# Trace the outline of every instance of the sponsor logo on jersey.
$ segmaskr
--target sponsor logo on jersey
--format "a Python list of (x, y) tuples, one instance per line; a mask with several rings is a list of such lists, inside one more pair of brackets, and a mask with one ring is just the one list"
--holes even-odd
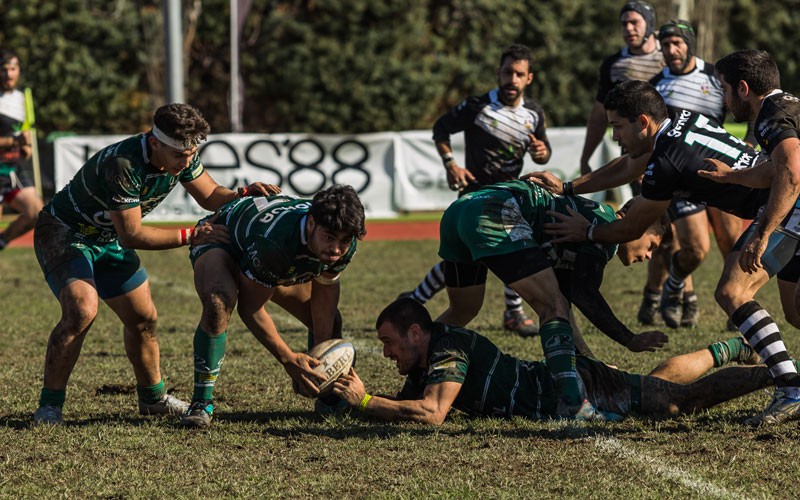
[(701, 92), (706, 95), (710, 93), (710, 91), (709, 87), (707, 83), (703, 83), (700, 87)]
[(646, 170), (644, 174), (646, 176), (652, 176), (654, 173), (655, 164), (653, 163), (651, 163), (647, 165)]
[(677, 119), (675, 124), (672, 129), (668, 131), (666, 135), (670, 137), (680, 137), (683, 132), (683, 127), (686, 126), (687, 122), (692, 113), (686, 110), (682, 110), (680, 115)]
[(754, 161), (759, 155), (751, 155), (748, 151), (744, 151), (739, 157), (733, 165), (732, 168), (735, 169), (745, 168), (750, 166), (755, 163)]

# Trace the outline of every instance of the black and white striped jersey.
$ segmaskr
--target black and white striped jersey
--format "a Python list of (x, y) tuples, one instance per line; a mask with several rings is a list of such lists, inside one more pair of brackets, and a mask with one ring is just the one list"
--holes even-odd
[(663, 97), (667, 106), (671, 118), (676, 119), (680, 114), (681, 109), (703, 114), (719, 123), (723, 123), (726, 112), (721, 84), (714, 74), (714, 66), (695, 56), (696, 67), (689, 73), (680, 75), (672, 73), (669, 67), (665, 68), (649, 81)]
[(550, 146), (546, 134), (545, 115), (540, 105), (534, 101), (526, 98), (516, 107), (507, 106), (500, 100), (498, 88), (480, 96), (471, 96), (443, 115), (435, 122), (433, 129), (433, 139), (436, 143), (449, 141), (451, 135), (463, 131), (466, 153), (464, 168), (473, 174), (480, 185), (484, 185), (516, 179), (521, 173), (525, 155), (531, 144), (529, 133)]
[(598, 87), (596, 98), (598, 102), (603, 103), (609, 91), (617, 84), (628, 80), (648, 81), (661, 71), (665, 64), (660, 47), (650, 53), (638, 55), (632, 54), (626, 46), (618, 52), (606, 58), (601, 65), (599, 70)]

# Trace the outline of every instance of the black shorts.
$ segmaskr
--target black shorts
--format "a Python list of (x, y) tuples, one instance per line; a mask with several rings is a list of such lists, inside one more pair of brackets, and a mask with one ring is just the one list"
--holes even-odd
[(511, 253), (502, 255), (485, 257), (476, 262), (466, 263), (458, 263), (444, 260), (444, 266), (445, 286), (452, 288), (461, 288), (485, 284), (487, 277), (487, 269), (492, 271), (505, 285), (515, 282), (539, 272), (544, 269), (552, 267), (543, 250), (538, 247), (534, 247)]
[(667, 212), (671, 222), (675, 221), (682, 218), (702, 212), (705, 210), (705, 206), (693, 203), (683, 198), (673, 198), (668, 208)]

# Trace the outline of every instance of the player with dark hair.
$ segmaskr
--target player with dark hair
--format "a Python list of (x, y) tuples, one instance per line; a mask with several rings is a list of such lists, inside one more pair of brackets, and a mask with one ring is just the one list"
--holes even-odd
[[(610, 94), (606, 103), (615, 138), (629, 151), (629, 155), (615, 160), (596, 172), (563, 185), (546, 173), (534, 174), (540, 182), (557, 192), (590, 192), (616, 185), (644, 172), (643, 198), (633, 205), (624, 219), (595, 227), (583, 217), (554, 214), (561, 222), (547, 227), (556, 236), (555, 242), (623, 242), (639, 236), (653, 219), (663, 214), (676, 193), (694, 203), (704, 203), (741, 217), (759, 220), (738, 241), (727, 258), (714, 296), (750, 345), (754, 347), (769, 368), (777, 387), (773, 399), (764, 412), (749, 421), (752, 425), (773, 424), (800, 417), (800, 377), (786, 350), (777, 326), (766, 311), (754, 300), (755, 293), (775, 274), (784, 269), (780, 278), (793, 284), (797, 282), (800, 266), (793, 262), (784, 268), (794, 255), (798, 236), (790, 236), (793, 227), (791, 205), (796, 202), (798, 189), (787, 180), (792, 163), (797, 158), (795, 130), (790, 128), (782, 141), (775, 143), (774, 139), (787, 123), (797, 98), (780, 93), (755, 94), (741, 79), (735, 86), (746, 87), (753, 116), (762, 109), (756, 128), (759, 141), (769, 153), (781, 183), (772, 182), (772, 190), (728, 184), (718, 184), (698, 173), (706, 169), (705, 157), (717, 160), (734, 169), (751, 167), (760, 162), (759, 154), (702, 115), (683, 111), (674, 124), (666, 118), (666, 107), (661, 100), (661, 111), (654, 111), (649, 104), (662, 99), (651, 85), (639, 82), (622, 84)], [(727, 104), (737, 119), (746, 119), (752, 115), (739, 112), (728, 93), (733, 91), (723, 78)], [(680, 267), (681, 262), (673, 261), (673, 268), (684, 276), (693, 270)], [(787, 318), (796, 320), (796, 314), (787, 310)], [(779, 288), (784, 295), (791, 288), (784, 285)], [(792, 301), (782, 298), (784, 306)], [(773, 232), (780, 225), (781, 230)]]
[[(0, 234), (0, 250), (4, 249), (10, 242), (33, 228), (38, 212), (42, 209), (43, 203), (22, 167), (24, 163), (32, 155), (32, 141), (37, 139), (31, 135), (31, 118), (26, 101), (26, 95), (17, 88), (20, 75), (20, 64), (18, 55), (11, 49), (0, 49), (0, 203), (7, 205), (20, 214)], [(0, 205), (0, 215), (2, 215), (2, 205)]]
[[(677, 278), (675, 272), (669, 273), (672, 259), (681, 261), (684, 268), (697, 268), (707, 255), (710, 249), (708, 225), (710, 221), (714, 229), (714, 235), (723, 257), (727, 255), (742, 231), (742, 220), (715, 208), (693, 203), (681, 198), (674, 198), (669, 208), (669, 213), (675, 227), (677, 238), (667, 247), (662, 245), (648, 264), (648, 278), (643, 293), (643, 298), (637, 317), (640, 322), (647, 325), (654, 323), (655, 312), (659, 311), (666, 324), (671, 328), (696, 326), (699, 311), (697, 299), (690, 274), (684, 279)], [(659, 28), (658, 37), (667, 67), (649, 81), (663, 97), (671, 119), (676, 120), (682, 111), (687, 110), (704, 115), (718, 125), (724, 123), (725, 109), (721, 84), (714, 74), (713, 65), (696, 56), (696, 34), (690, 23), (684, 20), (671, 20)], [(756, 143), (754, 137), (748, 143)]]
[(623, 49), (605, 59), (599, 69), (597, 94), (588, 119), (585, 141), (580, 161), (580, 173), (584, 174), (592, 171), (589, 161), (602, 139), (608, 124), (603, 103), (609, 91), (618, 83), (633, 80), (649, 80), (664, 68), (664, 60), (656, 39), (656, 16), (654, 8), (649, 4), (640, 0), (630, 0), (621, 7), (619, 16), (622, 36), (626, 45)]
[(159, 349), (156, 333), (157, 312), (151, 297), (148, 280), (135, 249), (159, 250), (189, 245), (196, 233), (212, 241), (228, 238), (224, 231), (217, 231), (209, 224), (181, 230), (144, 226), (141, 221), (180, 183), (202, 208), (213, 211), (228, 202), (246, 195), (271, 194), (279, 191), (277, 187), (258, 182), (234, 191), (217, 184), (203, 168), (197, 150), (209, 131), (208, 124), (197, 109), (187, 104), (169, 104), (155, 111), (152, 129), (104, 148), (90, 158), (67, 185), (40, 211), (35, 228), (34, 247), (46, 280), (61, 306), (61, 318), (50, 335), (45, 359), (43, 387), (34, 419), (35, 423), (60, 424), (68, 379), (77, 361), (83, 341), (96, 316), (100, 298), (110, 307), (123, 323), (125, 349), (136, 375), (140, 414), (181, 414), (189, 405), (166, 392), (159, 365)]
[(462, 196), (448, 207), (441, 220), (439, 256), (444, 259), (444, 272), (449, 302), (448, 308), (437, 320), (447, 324), (465, 326), (476, 316), (482, 306), (488, 269), (518, 294), (538, 313), (542, 325), (540, 331), (542, 347), (562, 398), (564, 415), (583, 414), (574, 368), (575, 334), (569, 320), (571, 300), (602, 331), (634, 352), (651, 351), (660, 347), (668, 340), (662, 332), (652, 331), (635, 335), (616, 319), (599, 292), (604, 267), (616, 252), (624, 264), (646, 260), (669, 228), (666, 219), (641, 239), (623, 246), (617, 251), (617, 245), (553, 245), (542, 228), (552, 219), (545, 212), (576, 210), (599, 222), (612, 221), (617, 217), (611, 207), (578, 197), (555, 197), (533, 183), (517, 180), (488, 186)]
[[(399, 373), (406, 376), (406, 383), (396, 398), (369, 395), (354, 369), (334, 382), (334, 392), (354, 407), (370, 415), (389, 420), (407, 420), (441, 425), (452, 407), (473, 415), (500, 417), (521, 416), (535, 419), (560, 417), (556, 374), (550, 364), (519, 359), (503, 353), (490, 340), (474, 331), (433, 321), (424, 307), (408, 299), (399, 299), (386, 307), (376, 321), (376, 329), (383, 346), (383, 355), (395, 361)], [(665, 417), (702, 410), (771, 385), (772, 380), (765, 366), (726, 368), (704, 378), (695, 380), (715, 366), (721, 366), (729, 362), (753, 363), (752, 350), (739, 338), (713, 344), (707, 349), (671, 358), (646, 376), (627, 373), (590, 358), (578, 356), (576, 362), (581, 396), (596, 407), (608, 409), (607, 419), (618, 420), (629, 414)]]
[(324, 380), (312, 370), (319, 362), (306, 354), (293, 352), (282, 339), (265, 307), (269, 300), (279, 305), (309, 328), (311, 345), (333, 338), (341, 338), (341, 317), (338, 308), (340, 290), (339, 277), (354, 256), (358, 240), (366, 235), (363, 207), (353, 187), (336, 185), (319, 192), (310, 201), (283, 195), (239, 199), (222, 207), (205, 221), (226, 225), (231, 242), (194, 245), (191, 250), (196, 289), (203, 305), (202, 317), (194, 335), (194, 390), (191, 406), (180, 419), (183, 426), (208, 427), (211, 423), (214, 410), (213, 392), (225, 354), (228, 322), (235, 306), (241, 319), (262, 345), (281, 362), (301, 394), (315, 395), (319, 392), (313, 381)]
[[(551, 150), (546, 134), (546, 122), (544, 112), (539, 104), (524, 96), (525, 88), (533, 82), (533, 57), (529, 48), (523, 45), (514, 44), (505, 49), (500, 58), (498, 73), (498, 88), (480, 96), (471, 96), (437, 120), (433, 129), (433, 138), (447, 172), (448, 184), (461, 195), (475, 190), (484, 185), (511, 180), (518, 177), (522, 169), (525, 154), (529, 152), (534, 162), (544, 164), (550, 160)], [(524, 336), (535, 335), (538, 330), (535, 324), (524, 312), (521, 298), (513, 290), (505, 288), (506, 309), (503, 320), (504, 328)], [(401, 295), (413, 298), (423, 304), (444, 288), (443, 262), (438, 262), (414, 290)], [(463, 131), (466, 148), (465, 167), (461, 167), (454, 158), (450, 144), (450, 136)]]

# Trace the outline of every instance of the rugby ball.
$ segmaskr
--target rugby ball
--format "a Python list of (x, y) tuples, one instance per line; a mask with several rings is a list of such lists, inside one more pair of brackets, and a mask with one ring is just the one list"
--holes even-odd
[(320, 391), (319, 396), (324, 396), (331, 393), (334, 383), (340, 376), (349, 372), (350, 368), (354, 365), (356, 356), (355, 349), (351, 343), (342, 339), (330, 339), (319, 344), (313, 347), (308, 353), (312, 357), (318, 358), (321, 362), (313, 371), (327, 376), (327, 380), (317, 385)]

